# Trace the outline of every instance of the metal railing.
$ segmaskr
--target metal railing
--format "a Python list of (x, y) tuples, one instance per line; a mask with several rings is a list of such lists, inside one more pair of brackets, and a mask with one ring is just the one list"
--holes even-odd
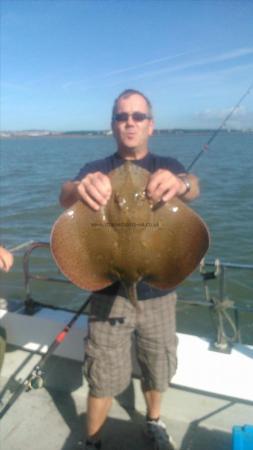
[[(46, 242), (33, 242), (27, 249), (24, 254), (23, 261), (24, 284), (25, 290), (25, 310), (27, 314), (33, 314), (38, 306), (46, 306), (39, 302), (34, 300), (31, 294), (31, 286), (30, 284), (32, 280), (47, 282), (65, 283), (70, 284), (72, 283), (70, 281), (61, 277), (50, 277), (42, 275), (34, 274), (30, 271), (30, 257), (33, 251), (39, 248), (50, 249), (50, 244)], [(59, 307), (52, 305), (47, 305), (48, 308), (65, 310), (68, 311), (73, 312), (71, 309)]]
[[(253, 271), (253, 265), (249, 264), (239, 264), (227, 262), (221, 262), (218, 258), (214, 261), (206, 261), (203, 259), (200, 264), (199, 269), (204, 289), (204, 300), (188, 300), (180, 298), (178, 302), (192, 306), (207, 307), (216, 318), (216, 338), (213, 347), (216, 351), (229, 352), (234, 342), (240, 342), (240, 331), (239, 314), (242, 312), (253, 313), (253, 298), (252, 301), (252, 306), (237, 305), (226, 297), (225, 288), (225, 269), (231, 269), (248, 270)], [(39, 248), (50, 249), (49, 243), (43, 242), (33, 242), (27, 249), (24, 254), (23, 263), (25, 291), (25, 309), (28, 314), (33, 314), (35, 310), (38, 306), (46, 306), (32, 298), (30, 284), (32, 280), (47, 282), (65, 283), (72, 284), (69, 280), (61, 277), (50, 277), (31, 273), (30, 268), (30, 257), (33, 251)], [(218, 295), (212, 296), (209, 286), (210, 280), (216, 280), (217, 284), (217, 289)], [(46, 307), (74, 312), (70, 309), (47, 304)], [(230, 329), (230, 335), (225, 331), (228, 326)], [(209, 270), (210, 266), (214, 269)]]
[[(213, 349), (222, 352), (230, 352), (233, 343), (241, 341), (240, 321), (239, 318), (241, 312), (253, 313), (253, 297), (252, 300), (252, 306), (239, 305), (237, 304), (226, 296), (225, 287), (225, 269), (230, 269), (249, 270), (253, 272), (253, 265), (249, 264), (239, 264), (227, 262), (222, 262), (218, 258), (214, 261), (206, 261), (203, 259), (200, 264), (199, 269), (204, 289), (204, 300), (202, 301), (180, 299), (180, 302), (188, 305), (197, 306), (208, 307), (216, 320), (216, 338), (212, 346)], [(217, 295), (212, 295), (210, 290), (209, 283), (212, 279), (217, 281)], [(230, 328), (230, 335), (225, 329)], [(207, 267), (213, 267), (213, 270), (208, 270)]]

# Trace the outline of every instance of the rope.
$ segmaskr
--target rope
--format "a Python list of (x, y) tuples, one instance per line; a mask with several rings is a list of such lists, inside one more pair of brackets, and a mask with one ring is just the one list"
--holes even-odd
[[(235, 342), (238, 338), (238, 331), (236, 325), (231, 317), (228, 312), (229, 309), (234, 307), (234, 302), (228, 299), (220, 300), (213, 297), (212, 299), (213, 307), (213, 311), (217, 314), (218, 318), (217, 335), (217, 346), (227, 346), (228, 341), (229, 343)], [(230, 336), (226, 333), (225, 328), (225, 324), (226, 322), (232, 331), (232, 333)]]
[[(219, 260), (216, 258), (214, 270), (208, 273), (205, 269), (205, 262), (206, 261), (202, 260), (200, 266), (200, 272), (202, 276), (204, 286), (204, 290), (206, 299), (212, 306), (213, 318), (216, 316), (218, 320), (215, 323), (217, 330), (217, 336), (215, 346), (217, 349), (224, 350), (228, 349), (228, 344), (237, 341), (239, 337), (238, 327), (228, 312), (229, 309), (234, 309), (235, 303), (228, 299), (224, 299), (224, 273), (223, 268)], [(219, 283), (219, 298), (210, 295), (210, 291), (207, 282), (213, 279), (218, 279)], [(232, 331), (231, 335), (226, 334), (225, 323)]]

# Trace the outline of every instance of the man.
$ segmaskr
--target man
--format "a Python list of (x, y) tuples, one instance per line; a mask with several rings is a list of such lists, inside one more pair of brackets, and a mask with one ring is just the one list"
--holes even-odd
[[(161, 393), (166, 390), (170, 381), (176, 370), (176, 357), (175, 308), (176, 298), (175, 293), (152, 288), (141, 281), (138, 286), (138, 300), (139, 308), (137, 312), (126, 297), (119, 283), (92, 295), (88, 338), (86, 347), (85, 370), (90, 389), (87, 404), (87, 434), (86, 449), (101, 449), (101, 444), (99, 434), (107, 416), (113, 398), (125, 389), (129, 383), (131, 375), (130, 350), (131, 335), (135, 332), (137, 353), (142, 373), (142, 387), (147, 407), (147, 431), (154, 443), (156, 449), (174, 449), (171, 437), (167, 434), (165, 425), (160, 419)], [(198, 180), (194, 175), (186, 174), (183, 166), (174, 159), (151, 154), (148, 148), (148, 141), (153, 132), (154, 126), (151, 103), (141, 92), (133, 90), (125, 90), (115, 101), (112, 114), (112, 128), (117, 144), (117, 152), (105, 159), (89, 163), (82, 168), (74, 181), (69, 181), (64, 184), (60, 196), (60, 202), (63, 207), (69, 207), (78, 200), (82, 200), (94, 210), (98, 210), (108, 202), (112, 192), (110, 180), (107, 174), (128, 160), (151, 172), (146, 189), (146, 195), (155, 202), (166, 202), (176, 196), (187, 202), (197, 197), (199, 193)], [(122, 317), (121, 321), (117, 322), (110, 320), (114, 317)]]

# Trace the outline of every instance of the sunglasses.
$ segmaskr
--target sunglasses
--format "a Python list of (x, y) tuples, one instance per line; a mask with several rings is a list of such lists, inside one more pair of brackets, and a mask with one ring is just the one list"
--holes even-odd
[(118, 113), (114, 114), (112, 120), (118, 122), (127, 122), (130, 116), (136, 122), (141, 122), (145, 120), (150, 120), (152, 117), (150, 115), (140, 112), (134, 112), (131, 114), (125, 113), (127, 112), (121, 112), (123, 113)]

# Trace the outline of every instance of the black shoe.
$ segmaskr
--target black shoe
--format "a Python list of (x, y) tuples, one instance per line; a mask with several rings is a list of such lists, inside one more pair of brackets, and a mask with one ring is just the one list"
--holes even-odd
[(146, 423), (146, 432), (153, 444), (154, 450), (176, 450), (176, 446), (171, 436), (167, 433), (166, 426), (160, 419), (158, 420), (147, 420)]
[(101, 441), (97, 441), (95, 442), (90, 440), (86, 440), (85, 446), (84, 449), (87, 450), (100, 450), (101, 448)]

